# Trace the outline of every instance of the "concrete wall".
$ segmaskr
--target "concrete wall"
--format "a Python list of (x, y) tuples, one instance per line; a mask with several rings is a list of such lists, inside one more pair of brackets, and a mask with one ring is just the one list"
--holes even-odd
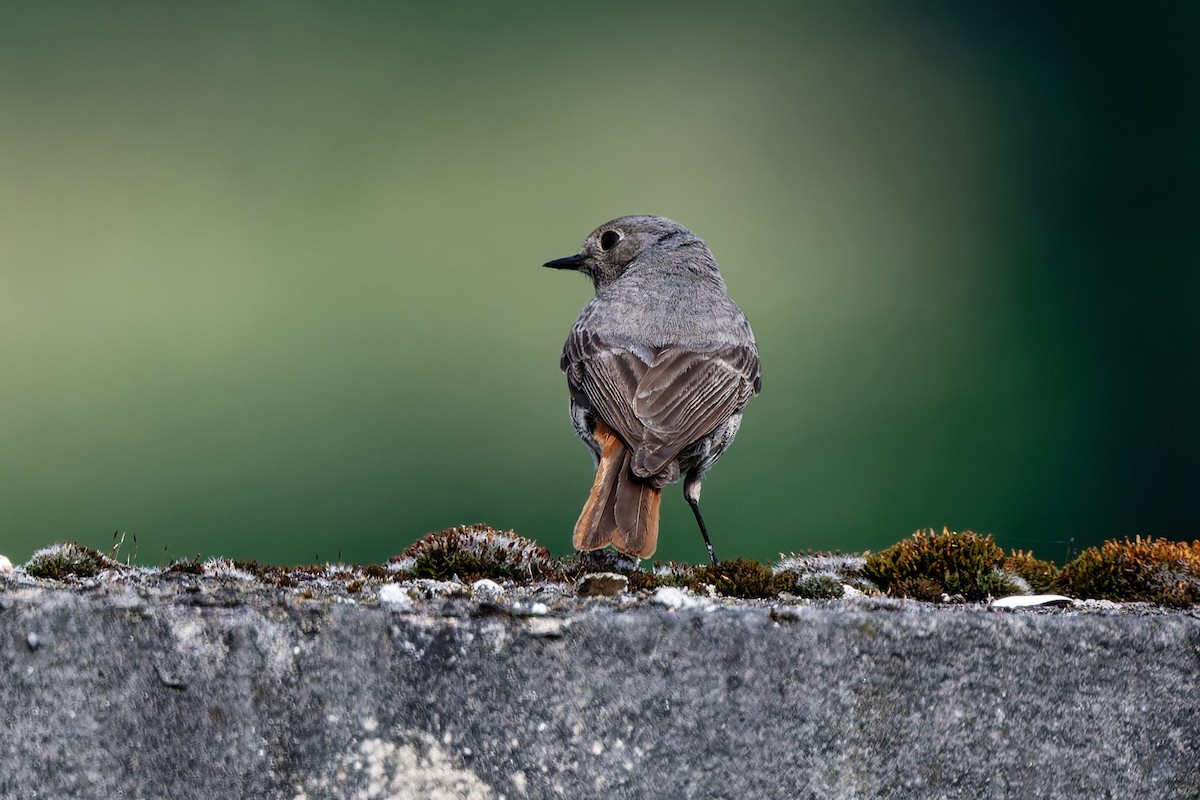
[(294, 591), (183, 580), (155, 591), (96, 581), (87, 589), (42, 588), (0, 580), (0, 796), (7, 798), (528, 798), (1200, 798), (1200, 619), (1189, 613), (1135, 614), (1107, 611), (1015, 612), (862, 601), (781, 607), (736, 603), (675, 609), (647, 600), (554, 600), (495, 607), (460, 598), (374, 605), (369, 587), (354, 604), (327, 598), (306, 601)]

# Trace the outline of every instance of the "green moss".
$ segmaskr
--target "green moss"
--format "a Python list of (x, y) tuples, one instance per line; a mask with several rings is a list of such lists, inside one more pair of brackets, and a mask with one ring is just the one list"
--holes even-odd
[(1003, 570), (1019, 577), (1027, 583), (1033, 593), (1042, 594), (1055, 591), (1055, 583), (1059, 570), (1053, 563), (1035, 558), (1031, 552), (1014, 550), (1004, 559)]
[(696, 567), (687, 587), (702, 593), (705, 584), (712, 585), (720, 595), (744, 598), (775, 598), (782, 592), (792, 591), (798, 577), (792, 572), (775, 572), (759, 562), (738, 558), (733, 560)]
[(939, 601), (943, 595), (973, 601), (1019, 593), (1021, 589), (1000, 571), (1005, 557), (990, 535), (981, 535), (968, 531), (957, 533), (944, 529), (940, 535), (932, 530), (917, 531), (912, 536), (881, 552), (868, 555), (863, 568), (863, 575), (889, 595)]
[(405, 550), (398, 559), (407, 573), (419, 578), (473, 580), (484, 578), (521, 580), (557, 578), (563, 576), (563, 568), (545, 548), (512, 532), (501, 532), (483, 525), (459, 527), (429, 534)]
[(25, 566), (26, 573), (35, 578), (61, 580), (93, 577), (105, 569), (116, 568), (120, 565), (94, 549), (74, 543), (61, 543), (36, 551)]
[(1056, 581), (1057, 590), (1074, 597), (1123, 601), (1146, 601), (1176, 607), (1186, 607), (1200, 603), (1200, 540), (1189, 543), (1138, 537), (1133, 540), (1108, 540), (1099, 547), (1089, 548), (1061, 570)]

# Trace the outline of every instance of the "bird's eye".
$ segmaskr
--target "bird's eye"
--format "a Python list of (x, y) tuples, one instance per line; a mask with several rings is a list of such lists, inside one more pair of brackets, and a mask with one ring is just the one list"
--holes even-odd
[(617, 232), (613, 230), (607, 230), (600, 236), (600, 246), (603, 251), (607, 251), (611, 249), (620, 241), (621, 235)]

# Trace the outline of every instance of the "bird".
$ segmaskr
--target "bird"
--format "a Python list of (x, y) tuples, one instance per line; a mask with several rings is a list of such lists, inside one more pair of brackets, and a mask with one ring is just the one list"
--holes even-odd
[(578, 435), (591, 450), (596, 467), (594, 483), (573, 531), (573, 547), (584, 552), (611, 546), (620, 553), (641, 559), (652, 556), (657, 547), (662, 488), (683, 478), (683, 494), (692, 511), (713, 565), (719, 563), (699, 505), (703, 475), (733, 443), (749, 399), (761, 391), (761, 371), (756, 342), (748, 320), (730, 296), (714, 255), (700, 238), (678, 223), (660, 216), (634, 215), (613, 219), (590, 232), (577, 254), (545, 262), (545, 267), (582, 272), (594, 282), (595, 295), (582, 310), (563, 347), (560, 366), (567, 376), (571, 419)]

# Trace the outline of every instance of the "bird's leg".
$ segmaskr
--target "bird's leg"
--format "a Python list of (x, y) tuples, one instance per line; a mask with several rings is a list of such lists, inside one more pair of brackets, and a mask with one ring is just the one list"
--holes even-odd
[(684, 495), (695, 516), (706, 546), (711, 563), (716, 566), (718, 561), (702, 515), (699, 506), (699, 502), (701, 485), (700, 476), (695, 474), (689, 474), (685, 480)]

